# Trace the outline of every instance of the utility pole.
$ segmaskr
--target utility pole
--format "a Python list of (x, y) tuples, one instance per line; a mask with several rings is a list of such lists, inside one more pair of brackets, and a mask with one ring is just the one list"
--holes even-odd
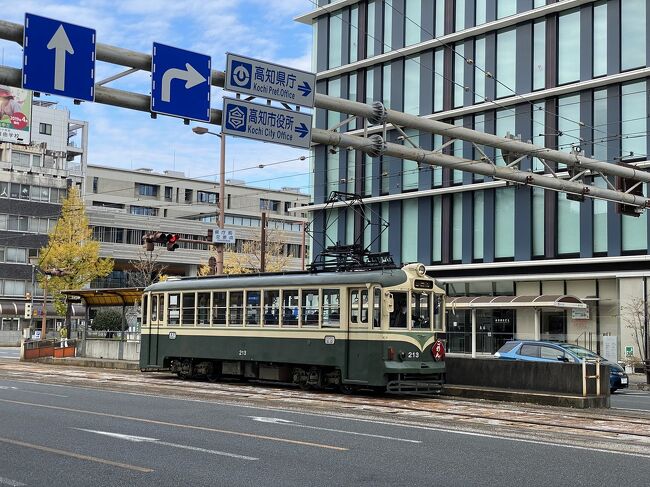
[(266, 227), (267, 223), (266, 212), (262, 212), (261, 221), (261, 230), (260, 253), (260, 272), (263, 273), (265, 272), (266, 262)]

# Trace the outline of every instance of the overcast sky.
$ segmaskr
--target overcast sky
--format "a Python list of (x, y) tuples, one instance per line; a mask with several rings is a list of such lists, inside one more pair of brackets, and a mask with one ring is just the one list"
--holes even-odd
[[(25, 12), (36, 14), (96, 29), (98, 42), (151, 54), (153, 41), (210, 55), (213, 69), (225, 70), (225, 52), (232, 52), (311, 71), (312, 27), (295, 22), (292, 18), (315, 8), (312, 0), (72, 0), (26, 0), (14, 4), (0, 15), (1, 19), (23, 24)], [(90, 121), (89, 163), (124, 168), (148, 167), (160, 172), (167, 170), (184, 171), (187, 176), (217, 179), (220, 140), (212, 135), (194, 135), (190, 128), (201, 123), (186, 126), (181, 119), (160, 116), (154, 121), (148, 114), (99, 104), (84, 103), (77, 107), (67, 98), (46, 96), (69, 109), (73, 118)], [(288, 186), (301, 188), (303, 192), (309, 192), (309, 160), (299, 161), (299, 156), (309, 156), (308, 152), (275, 145), (229, 137), (227, 141), (227, 179), (242, 179), (255, 186), (277, 188)], [(150, 95), (150, 73), (139, 72), (107, 86)], [(15, 43), (0, 40), (0, 64), (20, 68), (22, 48)], [(100, 80), (126, 69), (121, 67), (98, 62), (96, 80)], [(222, 90), (212, 87), (212, 108), (221, 108)], [(260, 170), (256, 166), (287, 160), (291, 161)], [(218, 132), (220, 127), (212, 126), (211, 130)]]

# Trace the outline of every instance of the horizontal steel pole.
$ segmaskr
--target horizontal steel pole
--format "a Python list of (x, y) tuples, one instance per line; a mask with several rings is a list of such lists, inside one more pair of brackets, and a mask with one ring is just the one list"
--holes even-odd
[[(650, 173), (637, 169), (600, 161), (569, 153), (538, 146), (533, 144), (509, 139), (495, 135), (478, 132), (474, 130), (387, 109), (386, 114), (386, 121), (402, 127), (407, 127), (425, 132), (437, 134), (456, 139), (460, 139), (509, 151), (513, 153), (531, 156), (584, 169), (588, 169), (610, 175), (622, 177), (644, 182), (650, 182)], [(316, 93), (315, 98), (315, 107), (370, 118), (376, 116), (376, 110), (370, 105)]]
[[(147, 54), (105, 44), (96, 43), (96, 60), (137, 69), (150, 72), (152, 68), (152, 58), (151, 54)], [(0, 38), (16, 42), (22, 46), (24, 26), (16, 23), (0, 20)], [(212, 70), (212, 86), (223, 87), (225, 80), (225, 73), (217, 70)]]
[[(150, 107), (151, 101), (150, 96), (106, 87), (105, 86), (95, 85), (95, 102), (144, 112), (151, 113)], [(0, 84), (17, 87), (21, 87), (21, 70), (14, 68), (0, 66)], [(210, 109), (211, 116), (209, 124), (221, 125), (222, 117), (222, 111), (217, 109)]]
[[(443, 154), (403, 146), (399, 144), (385, 143), (384, 155), (469, 172), (526, 185), (537, 186), (555, 191), (570, 193), (592, 197), (644, 208), (650, 207), (650, 202), (647, 198), (612, 190), (519, 170), (503, 166), (495, 166), (489, 163), (474, 161)], [(377, 146), (366, 138), (318, 129), (312, 129), (312, 142), (346, 148), (351, 148), (367, 152), (374, 150)]]

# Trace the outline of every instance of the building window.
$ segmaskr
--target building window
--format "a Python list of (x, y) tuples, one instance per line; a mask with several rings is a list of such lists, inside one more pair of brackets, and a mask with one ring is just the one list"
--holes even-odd
[[(404, 191), (418, 189), (419, 173), (419, 164), (415, 161), (403, 159), (402, 164), (402, 190)], [(419, 138), (419, 132), (412, 129), (407, 129), (405, 132), (409, 141), (418, 147), (420, 143)], [(409, 142), (405, 142), (406, 147), (410, 146)]]
[(93, 193), (97, 193), (98, 191), (98, 184), (99, 178), (97, 177), (93, 177), (92, 189)]
[[(340, 98), (342, 94), (341, 91), (341, 78), (339, 77), (328, 80), (327, 85), (327, 91), (328, 95), (333, 97)], [(335, 126), (340, 122), (342, 117), (340, 113), (333, 110), (328, 110), (327, 115), (327, 120), (328, 128), (331, 128)]]
[(422, 41), (421, 36), (422, 31), (421, 22), (422, 0), (406, 0), (405, 13), (406, 13), (405, 24), (405, 46), (416, 44)]
[(393, 8), (393, 0), (384, 0), (384, 21), (383, 52), (389, 52), (392, 50), (393, 38), (392, 40)]
[(464, 51), (464, 43), (457, 43), (454, 47), (455, 52), (454, 55), (454, 75), (453, 79), (454, 87), (454, 107), (462, 107), (464, 102), (465, 85), (464, 80), (464, 70), (465, 66)]
[[(545, 147), (545, 132), (546, 134), (545, 125), (545, 103), (544, 101), (532, 104), (532, 140), (534, 144), (540, 147)], [(544, 172), (544, 166), (539, 158), (532, 158), (532, 170), (535, 172)]]
[(545, 193), (544, 189), (537, 187), (533, 187), (532, 196), (532, 255), (538, 257), (544, 255), (544, 197)]
[(462, 261), (462, 218), (463, 214), (462, 209), (462, 203), (463, 193), (456, 193), (452, 195), (452, 261)]
[(434, 65), (433, 88), (434, 92), (433, 94), (434, 112), (443, 111), (444, 77), (444, 49), (437, 49), (434, 53)]
[(330, 68), (340, 67), (342, 60), (342, 31), (343, 27), (342, 10), (339, 10), (330, 15), (329, 20), (329, 46), (328, 53), (329, 57), (328, 62), (328, 67)]
[(495, 237), (495, 258), (512, 258), (514, 255), (514, 208), (515, 200), (513, 187), (507, 188), (499, 188), (495, 190), (495, 227), (494, 231)]
[(455, 0), (455, 32), (461, 31), (465, 29), (465, 0)]
[(193, 190), (191, 189), (185, 189), (185, 193), (184, 199), (186, 203), (192, 203), (193, 199)]
[[(573, 147), (581, 146), (580, 135), (581, 126), (580, 121), (580, 95), (573, 95), (575, 96), (562, 97), (558, 99), (558, 114), (557, 123), (559, 135), (558, 136), (558, 150), (570, 152)], [(557, 168), (561, 169), (567, 166), (563, 164), (559, 164)]]
[(516, 14), (517, 12), (517, 0), (497, 0), (497, 19), (499, 19)]
[(486, 66), (486, 40), (484, 36), (480, 36), (475, 39), (475, 53), (474, 86), (475, 95), (474, 99), (475, 103), (480, 103), (485, 101), (485, 88), (486, 80), (485, 76)]
[(359, 30), (359, 23), (358, 6), (354, 5), (350, 10), (349, 34), (350, 38), (349, 43), (349, 62), (352, 63), (356, 62), (358, 59), (358, 52)]
[(513, 95), (515, 93), (516, 65), (516, 28), (504, 30), (497, 33), (496, 48), (496, 77), (498, 81), (496, 84), (496, 97), (500, 98)]
[(475, 25), (477, 26), (486, 23), (487, 19), (487, 0), (475, 0)]
[(371, 57), (376, 55), (378, 53), (377, 49), (378, 43), (377, 35), (375, 26), (376, 20), (377, 4), (375, 0), (368, 1), (367, 10), (367, 18), (366, 41), (366, 47), (367, 57)]
[(218, 194), (216, 193), (211, 192), (197, 191), (197, 202), (201, 203), (216, 204), (217, 204), (218, 200)]
[(274, 200), (264, 199), (260, 199), (260, 210), (265, 210), (278, 212), (279, 210), (280, 201)]
[(402, 201), (401, 246), (402, 255), (401, 262), (405, 263), (410, 262), (416, 262), (418, 259), (417, 251), (418, 233), (418, 198), (413, 198)]
[(575, 10), (558, 16), (558, 84), (564, 84), (580, 80), (580, 10)]
[(646, 66), (646, 16), (647, 0), (621, 0), (621, 69), (626, 70)]
[(607, 74), (607, 1), (594, 3), (593, 14), (593, 76), (596, 77)]
[(382, 99), (383, 103), (386, 108), (391, 108), (391, 63), (383, 64), (382, 83)]
[(30, 167), (30, 154), (14, 151), (12, 151), (11, 158), (11, 162), (13, 166)]
[(435, 0), (435, 37), (440, 37), (445, 35), (445, 0)]
[(607, 118), (607, 89), (593, 91), (593, 126), (592, 137), (593, 141), (592, 150), (592, 157), (603, 162), (607, 160), (608, 123)]
[(646, 91), (646, 82), (643, 81), (635, 83), (621, 85), (621, 154), (623, 158), (630, 157), (646, 157), (647, 147), (647, 101), (648, 95)]
[(157, 208), (137, 206), (130, 206), (130, 214), (134, 215), (153, 216), (157, 216), (158, 212)]
[(46, 135), (52, 135), (52, 126), (51, 124), (43, 123), (39, 123), (39, 134)]
[(164, 191), (164, 197), (166, 201), (172, 201), (173, 195), (173, 187), (165, 186)]
[[(515, 109), (505, 109), (496, 111), (496, 135), (499, 137), (505, 137), (509, 134), (514, 135), (515, 131)], [(507, 165), (503, 158), (502, 150), (497, 148), (495, 161), (497, 165)]]
[(414, 115), (420, 115), (420, 77), (421, 60), (419, 55), (405, 58), (404, 69), (404, 105), (403, 112)]
[(441, 262), (442, 234), (442, 226), (441, 222), (442, 214), (442, 205), (441, 196), (434, 196), (432, 199), (432, 262)]
[(532, 65), (533, 71), (533, 90), (536, 90), (545, 88), (545, 79), (546, 71), (545, 66), (546, 62), (545, 58), (546, 54), (546, 21), (538, 21), (533, 24), (533, 61)]
[(475, 260), (482, 260), (484, 255), (484, 191), (473, 191), (473, 258)]
[(557, 213), (556, 217), (557, 225), (557, 235), (558, 255), (569, 255), (579, 253), (580, 243), (580, 202), (567, 199), (566, 193), (557, 193)]
[(138, 195), (143, 196), (157, 197), (158, 193), (158, 186), (148, 184), (136, 183)]

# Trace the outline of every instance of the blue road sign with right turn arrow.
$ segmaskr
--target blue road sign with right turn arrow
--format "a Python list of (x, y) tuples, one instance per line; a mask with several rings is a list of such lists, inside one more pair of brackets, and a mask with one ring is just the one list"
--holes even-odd
[(156, 113), (209, 122), (210, 116), (211, 58), (205, 55), (154, 42), (152, 58), (152, 82), (151, 111)]
[(69, 97), (80, 100), (94, 101), (95, 58), (96, 36), (95, 30), (28, 13), (25, 17), (23, 47), (24, 45), (22, 87), (30, 90)]

